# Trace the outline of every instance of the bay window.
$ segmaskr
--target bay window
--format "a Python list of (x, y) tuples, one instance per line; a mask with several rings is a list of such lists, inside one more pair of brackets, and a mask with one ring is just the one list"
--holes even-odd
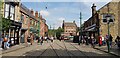
[(5, 4), (5, 18), (8, 18), (9, 16), (9, 7), (10, 5), (9, 4)]
[(6, 2), (5, 7), (5, 16), (3, 17), (8, 18), (9, 16), (11, 20), (14, 20), (15, 16), (15, 6), (11, 5), (13, 4), (7, 4)]
[(11, 5), (10, 10), (10, 16), (11, 20), (14, 20), (15, 15), (14, 11), (15, 7)]

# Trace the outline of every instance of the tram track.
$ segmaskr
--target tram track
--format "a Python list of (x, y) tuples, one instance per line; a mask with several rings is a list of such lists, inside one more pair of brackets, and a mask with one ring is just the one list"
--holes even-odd
[(70, 54), (74, 56), (76, 56), (74, 54), (69, 51), (68, 50), (64, 42), (63, 43), (64, 47), (60, 45), (57, 43), (56, 44), (60, 47), (66, 50), (68, 55), (70, 56)]
[(78, 50), (78, 51), (88, 58), (90, 57), (88, 56), (83, 52), (76, 47), (72, 44), (71, 43), (69, 44)]
[(51, 44), (50, 45), (51, 47), (55, 53), (58, 58), (59, 58), (59, 57), (57, 53)]

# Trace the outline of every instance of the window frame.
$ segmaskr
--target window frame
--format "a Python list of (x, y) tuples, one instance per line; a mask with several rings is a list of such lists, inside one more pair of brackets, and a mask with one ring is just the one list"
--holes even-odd
[[(15, 20), (15, 5), (11, 3), (5, 3), (4, 6), (5, 4), (4, 9), (4, 17), (9, 19), (10, 16), (10, 20)], [(8, 16), (6, 16), (6, 13), (8, 13)], [(14, 12), (11, 11), (12, 9), (13, 11)], [(12, 14), (12, 19), (11, 17)], [(8, 8), (7, 6), (8, 4)], [(12, 8), (13, 6), (13, 10)]]

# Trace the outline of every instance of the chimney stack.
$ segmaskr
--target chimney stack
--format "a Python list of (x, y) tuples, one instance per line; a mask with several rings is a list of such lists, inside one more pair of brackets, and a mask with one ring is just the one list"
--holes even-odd
[(38, 18), (38, 11), (35, 12), (35, 17)]
[(96, 7), (94, 3), (91, 8), (92, 8), (92, 14), (93, 16), (96, 12)]
[(31, 14), (34, 15), (34, 12), (32, 8), (31, 10)]
[(64, 19), (63, 22), (64, 23), (65, 23)]
[(75, 20), (72, 22), (75, 23)]

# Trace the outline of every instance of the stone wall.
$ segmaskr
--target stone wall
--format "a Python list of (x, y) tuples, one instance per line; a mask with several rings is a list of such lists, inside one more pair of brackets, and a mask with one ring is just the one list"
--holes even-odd
[[(100, 31), (102, 32), (99, 32), (103, 35), (101, 36), (106, 36), (108, 33), (108, 28), (107, 24), (103, 23), (102, 15), (109, 12), (107, 11), (109, 11), (110, 14), (114, 15), (115, 20), (113, 24), (112, 22), (109, 26), (110, 26), (110, 33), (113, 37), (113, 39), (115, 39), (119, 32), (118, 31), (118, 23), (119, 25), (118, 19), (119, 15), (118, 17), (118, 10), (119, 12), (118, 6), (118, 2), (111, 2), (107, 4), (97, 11), (99, 11), (100, 27)], [(108, 9), (109, 9), (110, 10), (108, 10)]]

